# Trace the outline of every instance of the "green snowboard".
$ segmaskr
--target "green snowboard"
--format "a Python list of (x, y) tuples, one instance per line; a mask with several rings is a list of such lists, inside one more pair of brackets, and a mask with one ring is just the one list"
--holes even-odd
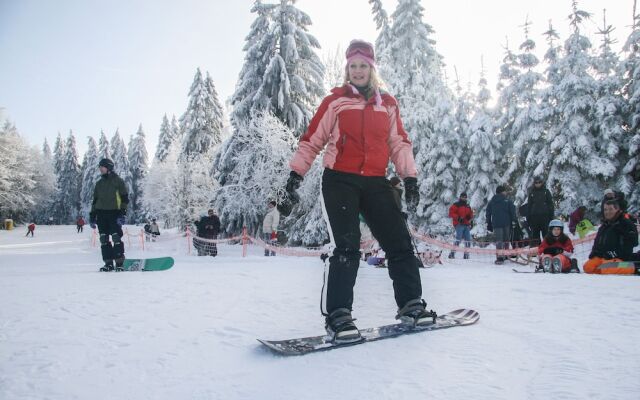
[(170, 269), (174, 263), (174, 259), (171, 257), (162, 257), (158, 258), (138, 259), (125, 259), (123, 266), (125, 271), (160, 271)]

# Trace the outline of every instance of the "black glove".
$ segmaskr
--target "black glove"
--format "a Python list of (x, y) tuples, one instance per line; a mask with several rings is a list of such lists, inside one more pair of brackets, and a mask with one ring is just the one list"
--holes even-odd
[(550, 247), (545, 249), (544, 249), (543, 253), (549, 255), (555, 256), (563, 253), (563, 251), (561, 248), (555, 247)]
[(292, 210), (293, 206), (299, 202), (299, 197), (296, 191), (299, 188), (303, 178), (298, 174), (294, 171), (291, 171), (287, 183), (285, 187), (285, 192), (280, 200), (277, 205), (277, 208), (281, 215), (285, 216), (289, 216)]
[(95, 213), (93, 212), (92, 211), (89, 215), (89, 219), (90, 223), (89, 224), (92, 229), (95, 229), (97, 224), (97, 217)]
[(491, 222), (489, 222), (491, 221), (487, 222), (487, 231), (489, 232), (493, 232), (493, 227)]
[(415, 212), (420, 199), (419, 191), (416, 177), (408, 177), (404, 178), (405, 198), (408, 210), (413, 213)]

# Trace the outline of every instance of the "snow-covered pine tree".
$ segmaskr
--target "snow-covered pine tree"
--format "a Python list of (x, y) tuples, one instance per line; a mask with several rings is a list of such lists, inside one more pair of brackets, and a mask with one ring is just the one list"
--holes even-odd
[(189, 103), (185, 112), (180, 119), (180, 129), (183, 134), (181, 146), (182, 148), (180, 159), (188, 160), (194, 156), (206, 153), (220, 143), (220, 139), (222, 134), (222, 111), (213, 82), (207, 73), (206, 80), (202, 75), (200, 69), (198, 68), (189, 92)]
[(105, 158), (111, 159), (111, 150), (109, 142), (104, 132), (104, 131), (101, 130), (98, 146), (98, 155), (100, 159)]
[(50, 168), (53, 168), (53, 155), (50, 147), (46, 138), (45, 138), (42, 149), (42, 155), (45, 161), (51, 163)]
[(469, 149), (467, 153), (469, 158), (467, 168), (469, 174), (467, 191), (469, 198), (469, 204), (474, 211), (477, 223), (475, 230), (479, 232), (484, 232), (485, 210), (489, 200), (495, 192), (495, 188), (500, 179), (497, 169), (499, 156), (500, 146), (496, 133), (495, 120), (488, 106), (491, 96), (490, 92), (487, 88), (487, 82), (485, 78), (484, 66), (482, 65), (479, 83), (479, 90), (476, 96), (475, 109), (469, 125)]
[(166, 228), (180, 225), (179, 212), (176, 206), (179, 200), (179, 188), (177, 163), (178, 155), (178, 147), (172, 146), (166, 156), (164, 162), (154, 162), (153, 167), (149, 172), (143, 183), (142, 199), (143, 207), (148, 213), (159, 220), (163, 221)]
[(33, 168), (31, 172), (35, 183), (35, 187), (33, 191), (34, 201), (32, 212), (32, 219), (38, 223), (44, 223), (50, 214), (55, 200), (56, 178), (53, 168), (53, 158), (51, 150), (46, 139), (45, 140), (41, 154), (31, 148), (33, 155)]
[(501, 129), (500, 137), (503, 147), (505, 161), (503, 175), (503, 181), (507, 182), (514, 190), (516, 204), (521, 206), (526, 200), (528, 188), (534, 175), (545, 173), (544, 155), (548, 152), (545, 134), (545, 113), (540, 106), (542, 75), (536, 71), (539, 61), (534, 52), (536, 44), (529, 36), (531, 22), (527, 19), (524, 24), (525, 41), (519, 46), (520, 53), (514, 54), (507, 50), (507, 55), (501, 69), (502, 89), (500, 100), (502, 114), (499, 122)]
[(616, 187), (628, 195), (630, 191), (628, 175), (621, 173), (627, 159), (627, 151), (624, 141), (624, 117), (625, 101), (621, 94), (622, 82), (622, 76), (616, 73), (620, 62), (619, 57), (610, 46), (616, 42), (611, 37), (614, 28), (606, 22), (606, 10), (603, 10), (603, 25), (597, 32), (602, 38), (598, 56), (593, 58), (594, 63), (593, 68), (596, 72), (597, 84), (597, 99), (595, 105), (595, 117), (597, 133), (597, 140), (595, 144), (596, 151), (600, 154), (605, 155), (612, 162), (616, 169), (614, 176), (601, 182), (601, 188)]
[(591, 44), (588, 38), (581, 34), (580, 29), (582, 22), (591, 16), (588, 12), (578, 9), (576, 0), (572, 4), (572, 12), (569, 19), (573, 32), (564, 43), (564, 55), (558, 60), (559, 72), (559, 82), (555, 84), (551, 83), (550, 89), (557, 102), (556, 108), (561, 112), (563, 118), (554, 118), (548, 130), (549, 152), (550, 158), (548, 163), (549, 167), (548, 184), (558, 204), (557, 211), (564, 214), (570, 213), (579, 205), (595, 207), (601, 198), (602, 188), (599, 183), (604, 179), (611, 179), (617, 170), (614, 163), (603, 154), (598, 154), (597, 143), (598, 139), (595, 118), (595, 104), (598, 86), (589, 69), (593, 65), (590, 53)]
[(344, 63), (344, 52), (339, 44), (334, 51), (330, 53), (324, 54), (322, 61), (325, 67), (324, 86), (327, 92), (333, 88), (338, 86), (342, 86), (345, 74)]
[(111, 158), (114, 163), (114, 170), (124, 182), (130, 194), (131, 192), (131, 178), (129, 162), (127, 149), (123, 139), (121, 137), (117, 128), (111, 140)]
[(57, 178), (57, 183), (58, 193), (56, 205), (56, 216), (60, 224), (69, 224), (74, 222), (78, 214), (80, 207), (80, 168), (76, 146), (76, 141), (72, 131), (70, 131), (65, 144), (65, 152)]
[(278, 190), (284, 187), (287, 177), (288, 163), (293, 153), (292, 149), (296, 140), (292, 129), (288, 128), (282, 121), (269, 113), (262, 114), (258, 113), (251, 119), (246, 121), (246, 126), (240, 126), (234, 134), (235, 140), (242, 145), (235, 147), (243, 150), (235, 155), (234, 159), (237, 166), (227, 177), (225, 185), (219, 189), (215, 196), (214, 205), (218, 212), (225, 230), (229, 233), (237, 233), (241, 231), (243, 226), (247, 227), (250, 233), (256, 233), (262, 222), (268, 201), (277, 199)]
[(88, 137), (87, 149), (84, 155), (81, 170), (80, 213), (86, 218), (88, 217), (91, 207), (95, 185), (100, 175), (98, 167), (98, 164), (101, 158), (98, 152), (96, 143), (93, 137)]
[(459, 141), (457, 146), (459, 152), (460, 168), (456, 173), (456, 179), (457, 185), (454, 197), (450, 202), (454, 202), (458, 197), (460, 192), (467, 191), (470, 179), (468, 165), (469, 155), (472, 150), (469, 148), (470, 128), (470, 119), (474, 113), (475, 99), (469, 88), (465, 89), (463, 88), (458, 75), (457, 68), (454, 68), (456, 78), (455, 82), (456, 86), (456, 98), (454, 118), (455, 118), (455, 129)]
[(628, 148), (627, 155), (628, 159), (622, 170), (623, 175), (619, 183), (619, 188), (625, 192), (628, 196), (633, 209), (637, 210), (640, 203), (640, 185), (633, 181), (629, 175), (633, 171), (640, 165), (640, 16), (636, 11), (636, 3), (634, 0), (633, 15), (633, 28), (623, 47), (627, 57), (621, 62), (619, 75), (622, 75), (622, 93), (626, 102), (625, 115), (625, 128), (627, 133), (622, 140), (623, 144), (627, 144)]
[[(245, 62), (266, 62), (260, 86), (256, 89), (252, 99), (253, 104), (248, 110), (250, 115), (252, 111), (266, 111), (271, 113), (293, 129), (297, 136), (301, 135), (307, 127), (314, 110), (324, 93), (323, 81), (324, 77), (324, 66), (315, 51), (321, 47), (316, 38), (308, 32), (311, 21), (308, 15), (297, 8), (294, 0), (280, 0), (278, 4), (266, 10), (263, 5), (258, 18), (267, 20), (261, 22), (260, 29), (256, 30), (258, 42), (253, 45), (257, 48), (249, 48)], [(261, 71), (262, 67), (257, 67), (253, 72)], [(245, 83), (239, 82), (238, 86), (243, 87)], [(256, 50), (260, 52), (256, 60)], [(236, 103), (236, 95), (232, 103)]]
[(174, 136), (177, 132), (174, 131), (171, 126), (166, 114), (165, 113), (160, 129), (160, 131), (154, 159), (154, 163), (159, 162), (164, 162), (172, 147), (175, 142), (176, 137)]
[(148, 157), (146, 147), (145, 136), (141, 123), (138, 130), (139, 131), (130, 139), (128, 154), (131, 182), (131, 192), (129, 196), (130, 201), (129, 206), (128, 218), (133, 224), (145, 221), (145, 214), (142, 200), (143, 196), (143, 186), (144, 180), (148, 172)]
[(385, 11), (381, 0), (369, 0), (376, 25), (376, 28), (379, 32), (378, 36), (375, 42), (375, 50), (379, 64), (385, 64), (389, 62), (383, 59), (386, 53), (386, 48), (390, 40), (390, 27), (388, 13)]
[(53, 164), (55, 173), (58, 174), (62, 167), (65, 155), (66, 150), (64, 141), (59, 131), (55, 143), (54, 147), (53, 156)]

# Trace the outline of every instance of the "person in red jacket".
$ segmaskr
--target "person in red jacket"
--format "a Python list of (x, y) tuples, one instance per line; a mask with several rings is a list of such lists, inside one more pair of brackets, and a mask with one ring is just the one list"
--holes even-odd
[(415, 213), (419, 199), (416, 166), (411, 143), (401, 121), (398, 103), (394, 97), (381, 89), (381, 82), (376, 70), (374, 50), (372, 44), (359, 40), (352, 40), (346, 52), (345, 80), (343, 86), (335, 88), (322, 102), (301, 139), (290, 163), (291, 172), (285, 188), (278, 199), (278, 209), (283, 216), (288, 216), (299, 199), (297, 190), (318, 154), (323, 151), (322, 203), (332, 245), (334, 249), (326, 267), (321, 298), (321, 311), (325, 318), (325, 327), (330, 337), (337, 342), (360, 341), (362, 337), (352, 318), (353, 289), (355, 284), (360, 258), (360, 242), (359, 213), (363, 215), (367, 225), (385, 253), (398, 309), (396, 319), (410, 326), (427, 325), (435, 318), (435, 313), (427, 311), (422, 295), (419, 262), (413, 251), (412, 239), (391, 183), (385, 178), (389, 159), (394, 163), (397, 174), (404, 180), (405, 196), (408, 212)]
[[(456, 233), (456, 240), (455, 244), (457, 247), (460, 243), (461, 239), (465, 239), (465, 247), (470, 247), (471, 235), (470, 230), (471, 230), (474, 214), (467, 202), (467, 192), (462, 192), (459, 198), (459, 200), (452, 205), (449, 210), (449, 216), (452, 220), (453, 225)], [(451, 259), (455, 258), (455, 251), (450, 251), (449, 258)], [(464, 259), (468, 259), (470, 254), (465, 251), (464, 255)]]
[(77, 233), (79, 233), (83, 232), (83, 228), (85, 224), (85, 221), (82, 216), (78, 216), (78, 218), (76, 222), (77, 228)]
[(573, 234), (575, 234), (577, 225), (585, 218), (585, 216), (587, 208), (584, 206), (580, 206), (572, 213), (571, 214), (569, 220), (569, 231)]
[(579, 272), (576, 261), (572, 260), (574, 248), (571, 240), (563, 231), (564, 225), (562, 221), (555, 219), (548, 224), (548, 231), (538, 248), (538, 255), (540, 259), (540, 264), (544, 272), (561, 273), (559, 272), (567, 273), (573, 270)]
[(35, 223), (31, 223), (27, 225), (28, 230), (25, 236), (26, 237), (30, 235), (31, 235), (32, 238), (34, 235), (34, 231), (36, 226)]

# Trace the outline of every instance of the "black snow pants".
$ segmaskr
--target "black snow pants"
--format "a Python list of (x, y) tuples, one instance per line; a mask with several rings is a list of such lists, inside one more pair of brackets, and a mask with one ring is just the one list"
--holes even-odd
[[(121, 226), (116, 223), (119, 214), (119, 210), (96, 210), (97, 223), (101, 246), (102, 257), (105, 262), (110, 262), (113, 260), (119, 260), (124, 259), (124, 245), (122, 241), (123, 233)], [(110, 235), (113, 245), (109, 239)]]
[(531, 238), (530, 247), (537, 247), (541, 242), (541, 238), (544, 238), (546, 236), (548, 227), (550, 220), (546, 215), (531, 215), (527, 220), (530, 228), (531, 234)]
[(399, 309), (409, 301), (422, 298), (422, 290), (418, 262), (414, 254), (410, 234), (400, 209), (394, 196), (394, 189), (385, 177), (368, 177), (325, 169), (322, 180), (322, 194), (325, 217), (328, 221), (330, 240), (335, 247), (325, 271), (321, 305), (321, 314), (326, 315), (339, 308), (352, 309), (353, 294), (360, 258), (360, 243), (359, 214), (362, 213), (368, 226), (384, 251), (388, 260), (388, 271), (393, 283), (395, 299)]

